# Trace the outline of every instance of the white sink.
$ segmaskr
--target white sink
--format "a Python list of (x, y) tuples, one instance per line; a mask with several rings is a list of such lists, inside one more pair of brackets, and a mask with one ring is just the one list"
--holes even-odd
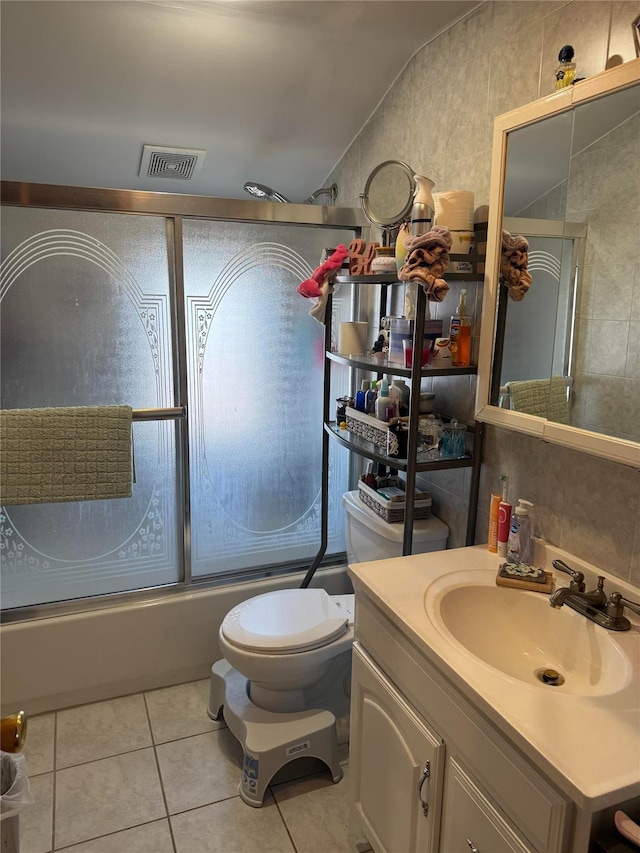
[[(614, 639), (615, 635), (566, 607), (555, 609), (550, 606), (548, 595), (496, 586), (494, 571), (460, 571), (445, 575), (427, 588), (424, 602), (427, 615), (438, 632), (452, 643), (494, 669), (520, 681), (538, 686), (543, 690), (581, 695), (608, 695), (623, 689), (633, 677), (633, 667)], [(556, 681), (550, 670), (559, 676)]]

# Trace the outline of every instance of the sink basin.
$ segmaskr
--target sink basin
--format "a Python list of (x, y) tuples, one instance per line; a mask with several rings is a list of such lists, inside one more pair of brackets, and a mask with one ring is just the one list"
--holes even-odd
[(515, 679), (538, 686), (542, 689), (586, 695), (606, 695), (622, 689), (632, 678), (632, 666), (609, 632), (566, 607), (552, 609), (546, 594), (503, 588), (495, 585), (495, 573), (490, 571), (452, 572), (429, 586), (425, 595), (425, 609), (436, 630), (448, 640), (493, 668)]

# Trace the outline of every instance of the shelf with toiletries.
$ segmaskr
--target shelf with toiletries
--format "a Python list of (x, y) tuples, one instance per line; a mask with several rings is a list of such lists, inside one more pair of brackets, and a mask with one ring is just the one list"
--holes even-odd
[[(327, 357), (334, 362), (368, 371), (398, 376), (411, 377), (413, 368), (406, 368), (402, 365), (394, 362), (390, 362), (387, 358), (377, 358), (373, 355), (365, 354), (348, 355), (336, 352), (328, 352)], [(472, 365), (465, 367), (436, 368), (428, 366), (421, 369), (421, 378), (477, 374), (477, 366)]]
[(414, 467), (416, 472), (425, 473), (429, 471), (443, 470), (455, 468), (467, 468), (474, 466), (474, 457), (469, 453), (455, 458), (449, 457), (435, 456), (429, 457), (429, 452), (421, 453), (416, 448), (416, 459), (400, 458), (391, 456), (385, 452), (384, 448), (354, 433), (342, 428), (334, 421), (325, 424), (325, 429), (331, 437), (338, 441), (341, 445), (363, 457), (400, 471), (406, 472), (410, 466)]
[[(402, 474), (406, 482), (405, 516), (403, 554), (411, 554), (416, 475), (450, 469), (471, 468), (469, 510), (466, 538), (468, 544), (472, 544), (475, 533), (482, 433), (482, 425), (458, 421), (450, 416), (435, 416), (439, 425), (434, 444), (428, 447), (429, 438), (423, 429), (424, 415), (420, 405), (423, 392), (419, 390), (414, 401), (411, 389), (421, 389), (422, 380), (431, 379), (435, 382), (444, 378), (476, 375), (477, 367), (473, 365), (452, 366), (452, 352), (448, 352), (448, 360), (431, 360), (443, 333), (441, 321), (438, 335), (428, 326), (438, 322), (428, 320), (427, 301), (424, 289), (419, 287), (416, 294), (415, 317), (409, 329), (396, 325), (398, 336), (394, 345), (394, 326), (392, 321), (389, 353), (363, 351), (367, 345), (359, 335), (369, 327), (355, 316), (344, 326), (363, 327), (347, 331), (345, 338), (353, 348), (360, 345), (360, 351), (354, 352), (344, 344), (342, 325), (335, 352), (335, 339), (331, 329), (331, 309), (326, 311), (324, 432), (326, 437), (359, 456)], [(407, 378), (408, 409), (402, 418), (393, 418), (391, 422), (375, 416), (373, 410), (358, 408), (355, 389), (345, 406), (345, 418), (333, 411), (333, 402), (330, 398), (331, 368), (335, 365), (347, 366), (351, 370), (378, 376), (378, 388), (395, 385), (397, 376), (400, 385)], [(348, 284), (359, 287), (378, 286), (380, 291), (380, 322), (387, 318), (391, 294), (397, 285), (407, 286), (396, 279), (395, 272), (370, 275), (335, 275), (331, 281), (335, 284)], [(464, 273), (456, 271), (447, 276), (451, 280), (483, 280), (482, 272)], [(458, 439), (455, 450), (447, 452), (444, 438), (450, 438), (453, 431), (453, 441)], [(402, 451), (396, 456), (393, 433), (400, 432)], [(429, 354), (425, 356), (425, 341), (432, 333)], [(413, 352), (423, 352), (423, 360), (412, 358)], [(474, 259), (474, 271), (482, 260), (477, 254)], [(403, 345), (396, 349), (400, 336)], [(352, 382), (356, 382), (356, 374), (352, 373)]]

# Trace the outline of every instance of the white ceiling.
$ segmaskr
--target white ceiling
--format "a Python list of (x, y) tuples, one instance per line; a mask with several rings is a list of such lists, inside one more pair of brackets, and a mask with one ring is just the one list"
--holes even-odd
[[(479, 4), (477, 0), (224, 0), (177, 2), (169, 0), (3, 0), (0, 6), (2, 34), (1, 62), (2, 178), (7, 180), (249, 198), (241, 189), (247, 179), (272, 186), (293, 201), (301, 201), (320, 187), (414, 52)], [(193, 180), (138, 177), (144, 144), (206, 150), (202, 169)]]

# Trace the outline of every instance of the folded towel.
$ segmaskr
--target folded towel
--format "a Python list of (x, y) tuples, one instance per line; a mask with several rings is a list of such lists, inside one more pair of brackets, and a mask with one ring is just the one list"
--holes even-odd
[(569, 412), (567, 398), (567, 380), (560, 376), (555, 376), (548, 380), (536, 380), (514, 381), (506, 384), (510, 394), (511, 408), (524, 413), (539, 416), (558, 423), (569, 424)]
[(0, 411), (0, 504), (8, 505), (77, 501), (130, 497), (132, 493), (132, 456), (131, 433), (132, 409), (126, 406), (105, 406), (6, 410)]

